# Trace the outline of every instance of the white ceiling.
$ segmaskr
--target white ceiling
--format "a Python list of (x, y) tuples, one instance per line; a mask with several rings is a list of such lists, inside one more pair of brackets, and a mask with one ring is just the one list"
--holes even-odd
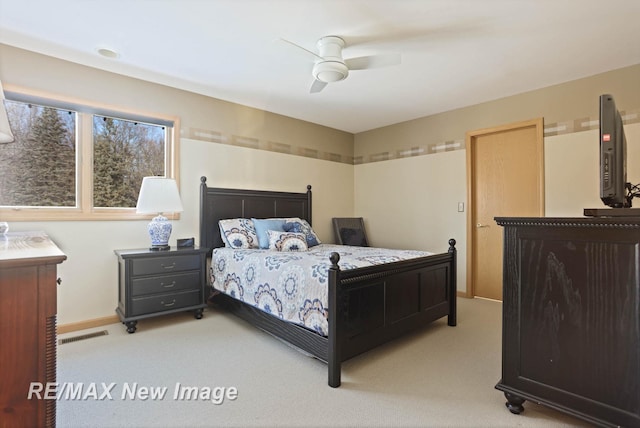
[[(0, 0), (0, 42), (83, 64), (211, 96), (354, 133), (487, 101), (640, 63), (640, 0), (234, 0)], [(339, 35), (347, 42), (344, 58), (387, 53), (401, 53), (402, 65), (351, 72), (346, 80), (328, 85), (321, 93), (309, 94), (313, 57), (279, 40), (283, 38), (316, 52), (316, 40), (325, 35)], [(118, 51), (119, 59), (106, 59), (96, 53), (102, 46)]]

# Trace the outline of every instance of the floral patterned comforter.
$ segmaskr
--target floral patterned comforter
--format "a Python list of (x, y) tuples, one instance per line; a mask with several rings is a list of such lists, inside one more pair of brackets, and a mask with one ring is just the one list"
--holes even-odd
[(284, 320), (298, 324), (315, 331), (324, 336), (328, 335), (327, 309), (328, 295), (328, 270), (331, 265), (329, 257), (332, 252), (338, 252), (340, 256), (339, 269), (344, 270), (398, 261), (431, 255), (427, 252), (408, 250), (397, 250), (368, 247), (356, 247), (340, 245), (321, 244), (302, 252), (283, 252), (271, 250), (218, 248), (213, 249), (210, 272), (211, 285), (216, 289)]

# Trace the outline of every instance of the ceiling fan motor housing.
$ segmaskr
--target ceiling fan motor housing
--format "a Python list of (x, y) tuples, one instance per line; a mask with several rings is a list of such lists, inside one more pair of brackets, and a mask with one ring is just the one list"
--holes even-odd
[(313, 68), (313, 74), (314, 78), (320, 81), (328, 83), (335, 82), (345, 79), (348, 75), (348, 69), (346, 65), (342, 62), (336, 61), (322, 61), (315, 64)]
[(328, 83), (339, 81), (344, 79), (349, 75), (349, 70), (342, 58), (342, 50), (345, 45), (343, 38), (335, 36), (326, 36), (317, 41), (317, 45), (320, 55), (324, 60), (316, 63), (313, 68), (313, 75), (315, 79)]

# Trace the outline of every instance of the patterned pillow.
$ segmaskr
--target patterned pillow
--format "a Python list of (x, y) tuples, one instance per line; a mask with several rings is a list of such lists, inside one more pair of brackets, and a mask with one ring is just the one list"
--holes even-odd
[(219, 221), (219, 225), (221, 236), (227, 247), (238, 249), (258, 248), (258, 240), (253, 222), (250, 219), (238, 218), (236, 219), (224, 219)]
[(269, 239), (269, 249), (280, 251), (308, 251), (305, 235), (301, 233), (296, 233), (273, 230), (268, 230), (267, 232)]
[(286, 232), (303, 233), (305, 236), (307, 245), (309, 248), (320, 244), (321, 243), (319, 239), (307, 221), (303, 219), (297, 218), (287, 218), (283, 227)]

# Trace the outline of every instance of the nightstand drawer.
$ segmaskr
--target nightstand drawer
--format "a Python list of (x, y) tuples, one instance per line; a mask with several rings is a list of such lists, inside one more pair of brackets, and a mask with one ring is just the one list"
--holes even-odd
[(193, 290), (184, 292), (153, 296), (154, 297), (136, 298), (132, 299), (132, 311), (134, 316), (163, 311), (167, 311), (200, 304), (202, 300), (200, 290)]
[(200, 270), (195, 271), (159, 276), (154, 276), (132, 279), (131, 295), (134, 297), (151, 294), (160, 293), (165, 293), (189, 289), (201, 289), (200, 278)]
[(158, 257), (137, 259), (133, 261), (132, 275), (136, 276), (141, 275), (166, 274), (176, 271), (195, 270), (200, 269), (200, 257), (191, 255), (187, 255), (183, 256), (176, 256)]

